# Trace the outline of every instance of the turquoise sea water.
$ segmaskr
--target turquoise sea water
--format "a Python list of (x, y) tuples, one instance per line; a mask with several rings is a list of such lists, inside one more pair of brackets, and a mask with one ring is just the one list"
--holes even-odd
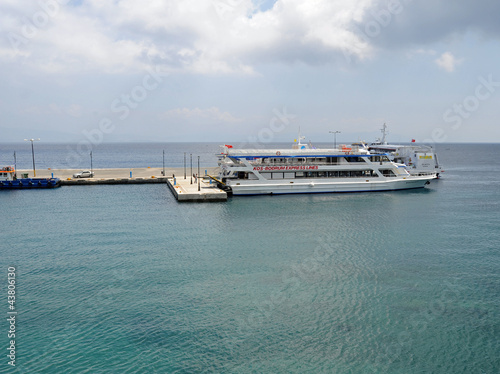
[(42, 191), (3, 191), (0, 195), (2, 237), (0, 262), (4, 286), (1, 307), (7, 316), (7, 267), (16, 267), (16, 368), (7, 366), (8, 323), (4, 317), (0, 372), (25, 373), (497, 373), (500, 368), (500, 176), (499, 145), (441, 145), (438, 151), (446, 172), (426, 189), (398, 192), (249, 197), (234, 197), (225, 203), (178, 204), (165, 185), (81, 186)]

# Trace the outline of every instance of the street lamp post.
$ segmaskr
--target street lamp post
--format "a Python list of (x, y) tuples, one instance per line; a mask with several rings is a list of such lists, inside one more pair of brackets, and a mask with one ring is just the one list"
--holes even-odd
[(190, 172), (191, 176), (190, 183), (191, 184), (193, 183), (193, 179), (192, 174), (193, 176), (192, 167), (192, 154), (190, 154)]
[(337, 148), (336, 143), (336, 134), (341, 133), (340, 131), (330, 131), (328, 132), (334, 134), (334, 149), (336, 149)]
[(93, 177), (93, 164), (92, 151), (90, 151), (90, 155), (91, 171), (91, 177)]
[(163, 150), (163, 168), (162, 175), (165, 176), (165, 150)]
[(198, 172), (197, 177), (198, 187), (198, 191), (200, 191), (200, 156), (198, 156)]
[(38, 141), (41, 139), (39, 138), (35, 139), (31, 138), (33, 139), (23, 139), (26, 141), (30, 141), (31, 143), (32, 151), (33, 169), (34, 173), (34, 177), (36, 177), (35, 161), (34, 150), (34, 144), (33, 146), (34, 141)]

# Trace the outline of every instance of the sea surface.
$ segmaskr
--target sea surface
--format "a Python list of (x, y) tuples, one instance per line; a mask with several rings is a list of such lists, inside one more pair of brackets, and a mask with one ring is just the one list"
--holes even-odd
[[(52, 190), (0, 191), (2, 245), (0, 249), (2, 330), (0, 373), (438, 373), (499, 373), (500, 365), (500, 144), (439, 144), (437, 150), (445, 171), (441, 178), (422, 190), (368, 193), (234, 197), (223, 203), (178, 204), (165, 184), (128, 185), (67, 186)], [(214, 166), (218, 145), (177, 144), (116, 144), (93, 150), (94, 167), (160, 167), (164, 148), (168, 166), (182, 166), (184, 153), (201, 155), (206, 166)], [(16, 285), (15, 368), (8, 365), (8, 267), (15, 267)], [(34, 150), (40, 167), (57, 167), (66, 157), (67, 146), (39, 143)], [(18, 168), (31, 168), (31, 150), (28, 143), (16, 150)], [(12, 145), (1, 144), (0, 162), (12, 165)]]

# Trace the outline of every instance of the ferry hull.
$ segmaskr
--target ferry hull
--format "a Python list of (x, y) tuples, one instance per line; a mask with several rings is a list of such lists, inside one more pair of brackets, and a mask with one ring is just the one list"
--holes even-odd
[(254, 195), (277, 194), (293, 194), (316, 193), (336, 193), (359, 192), (366, 192), (389, 191), (424, 188), (432, 178), (412, 178), (400, 179), (392, 181), (376, 181), (372, 180), (354, 181), (337, 181), (333, 183), (315, 179), (299, 181), (295, 180), (287, 183), (282, 181), (279, 184), (272, 181), (265, 182), (255, 181), (248, 182), (244, 181), (229, 184), (232, 190), (232, 195)]
[(27, 189), (50, 188), (55, 188), (60, 186), (60, 178), (48, 178), (50, 179), (42, 178), (21, 178), (23, 179), (8, 180), (0, 181), (0, 190), (15, 189)]

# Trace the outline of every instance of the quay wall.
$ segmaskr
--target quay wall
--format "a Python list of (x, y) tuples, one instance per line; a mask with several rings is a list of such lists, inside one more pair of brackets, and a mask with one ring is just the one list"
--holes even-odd
[[(177, 177), (179, 180), (184, 179), (184, 168), (166, 168), (163, 176), (163, 168), (120, 168), (98, 169), (93, 169), (94, 178), (73, 178), (74, 174), (82, 171), (82, 169), (44, 169), (36, 170), (36, 178), (60, 178), (62, 185), (81, 185), (104, 184), (135, 184), (158, 183), (167, 183), (167, 178)], [(33, 170), (22, 169), (17, 171), (17, 177), (20, 178), (27, 174), (30, 179), (34, 177)], [(211, 175), (215, 175), (218, 171), (217, 167), (205, 168), (199, 170), (202, 177), (206, 172)], [(190, 180), (191, 176), (189, 166), (186, 170), (186, 180)], [(197, 174), (197, 169), (193, 168), (193, 174)]]

